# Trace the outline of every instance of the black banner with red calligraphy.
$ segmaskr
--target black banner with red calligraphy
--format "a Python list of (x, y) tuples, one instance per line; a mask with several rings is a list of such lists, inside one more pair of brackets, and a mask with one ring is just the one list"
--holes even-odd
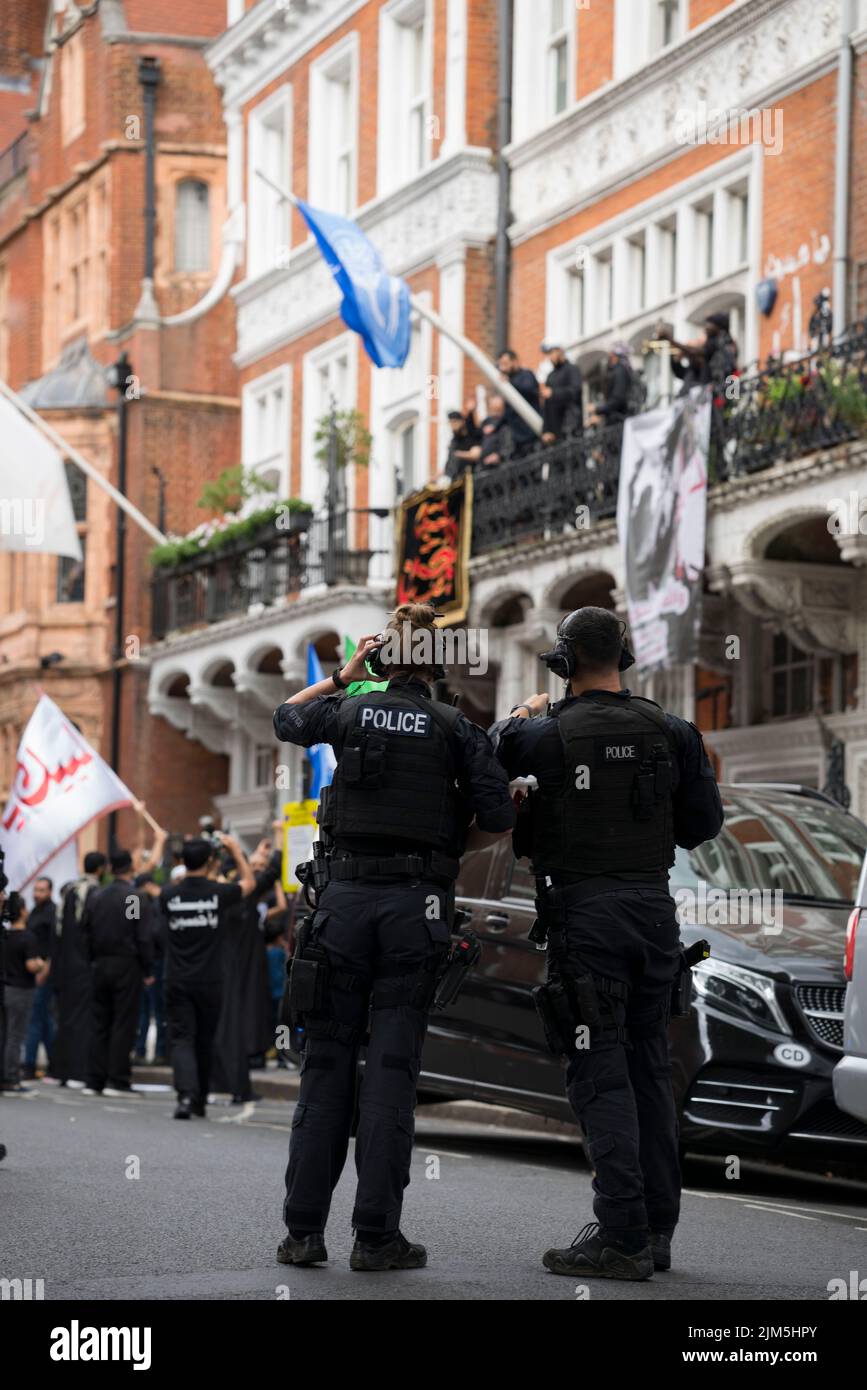
[(424, 602), (433, 604), (449, 623), (461, 622), (466, 618), (469, 602), (469, 576), (468, 569), (472, 524), (472, 474), (466, 474), (446, 489), (428, 488), (405, 499), (398, 514), (397, 541), (397, 602)]

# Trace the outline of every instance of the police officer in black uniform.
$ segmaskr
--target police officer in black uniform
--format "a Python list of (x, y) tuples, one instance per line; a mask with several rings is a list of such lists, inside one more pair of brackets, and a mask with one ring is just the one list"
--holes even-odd
[(680, 1180), (677, 1125), (667, 1035), (673, 986), (686, 963), (680, 947), (678, 923), (667, 880), (677, 844), (690, 849), (718, 834), (724, 816), (714, 775), (696, 727), (621, 689), (620, 672), (634, 664), (617, 617), (607, 610), (589, 607), (572, 612), (559, 627), (556, 648), (541, 659), (568, 683), (566, 698), (548, 708), (548, 695), (534, 695), (491, 730), (498, 755), (510, 778), (533, 775), (538, 785), (522, 807), (515, 836), (516, 855), (530, 857), (537, 886), (538, 933), (548, 932), (548, 982), (536, 994), (549, 1044), (567, 1058), (567, 1095), (579, 1122), (594, 1170), (595, 1216), (569, 1248), (548, 1250), (545, 1266), (557, 1274), (642, 1280), (670, 1266), (671, 1238), (679, 1216)]
[[(332, 1195), (344, 1165), (355, 1109), (357, 1055), (370, 1027), (356, 1138), (357, 1191), (352, 1221), (356, 1236), (350, 1264), (355, 1271), (417, 1268), (427, 1263), (425, 1247), (410, 1243), (399, 1229), (403, 1192), (409, 1181), (417, 1082), (428, 1013), (449, 947), (454, 884), (472, 820), (474, 844), (509, 832), (516, 818), (506, 775), (494, 756), (488, 735), (453, 707), (431, 699), (434, 661), (416, 642), (422, 630), (433, 646), (435, 612), (425, 604), (398, 607), (381, 638), (362, 638), (353, 659), (331, 677), (296, 694), (274, 714), (278, 738), (306, 747), (329, 742), (338, 756), (334, 779), (320, 803), (320, 824), (332, 847), (315, 914), (300, 936), (289, 985), (290, 1009), (299, 1004), (305, 974), (310, 987), (303, 1013), (305, 1036), (300, 1095), (293, 1120), (284, 1209), (288, 1233), (277, 1253), (281, 1264), (310, 1265), (327, 1260), (323, 1237)], [(347, 698), (345, 686), (366, 678), (365, 661), (380, 648), (377, 672), (389, 678), (387, 689)], [(390, 633), (412, 638), (398, 654), (402, 664), (383, 661)]]

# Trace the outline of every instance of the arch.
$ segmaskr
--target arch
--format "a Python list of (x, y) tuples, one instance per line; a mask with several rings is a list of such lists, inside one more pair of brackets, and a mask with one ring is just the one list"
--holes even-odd
[(208, 685), (218, 688), (233, 688), (232, 675), (235, 669), (235, 664), (230, 658), (220, 655), (212, 659), (202, 670), (199, 678), (201, 685)]
[(522, 623), (534, 605), (532, 597), (526, 590), (514, 585), (508, 585), (497, 590), (485, 600), (479, 611), (478, 621), (480, 626), (486, 627), (501, 628)]
[(343, 634), (338, 634), (332, 627), (318, 626), (307, 630), (296, 640), (294, 656), (296, 661), (306, 662), (308, 644), (312, 643), (323, 666), (330, 662), (332, 666), (339, 658), (339, 650), (343, 640)]
[(803, 505), (791, 508), (763, 521), (746, 536), (743, 545), (744, 558), (754, 560), (766, 559), (795, 561), (801, 563), (844, 564), (836, 539), (828, 530), (828, 512), (813, 506)]
[(567, 573), (558, 577), (546, 590), (542, 606), (568, 613), (581, 606), (603, 607), (615, 611), (614, 591), (617, 587), (617, 581), (608, 571), (588, 568), (577, 573)]
[(189, 699), (190, 674), (182, 669), (168, 672), (161, 677), (158, 688), (158, 694), (166, 698), (172, 698)]

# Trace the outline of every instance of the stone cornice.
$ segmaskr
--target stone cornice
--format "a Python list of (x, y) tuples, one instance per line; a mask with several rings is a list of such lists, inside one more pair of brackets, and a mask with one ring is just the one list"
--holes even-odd
[(671, 159), (688, 148), (676, 141), (676, 112), (705, 102), (710, 109), (763, 108), (836, 66), (841, 0), (743, 0), (736, 6), (696, 29), (650, 64), (588, 96), (562, 118), (506, 151), (512, 168), (514, 223), (510, 236), (517, 243)]

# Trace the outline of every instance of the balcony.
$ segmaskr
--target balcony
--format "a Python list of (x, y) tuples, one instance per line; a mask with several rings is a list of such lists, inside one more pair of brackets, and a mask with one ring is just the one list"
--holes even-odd
[[(733, 383), (730, 400), (720, 393), (714, 401), (709, 459), (710, 486), (750, 474), (867, 436), (867, 325), (858, 325), (838, 344), (789, 363), (774, 361), (746, 372)], [(515, 543), (537, 541), (573, 530), (579, 507), (587, 507), (593, 521), (615, 516), (623, 424), (593, 429), (520, 458), (475, 472), (472, 553), (476, 557)]]
[(152, 581), (152, 638), (157, 642), (174, 633), (248, 615), (253, 610), (274, 606), (317, 585), (366, 585), (374, 557), (389, 553), (382, 549), (370, 549), (351, 544), (365, 522), (368, 538), (376, 517), (354, 510), (313, 518), (308, 530), (284, 532), (271, 525), (259, 536), (216, 551), (206, 551), (169, 568), (157, 568)]

